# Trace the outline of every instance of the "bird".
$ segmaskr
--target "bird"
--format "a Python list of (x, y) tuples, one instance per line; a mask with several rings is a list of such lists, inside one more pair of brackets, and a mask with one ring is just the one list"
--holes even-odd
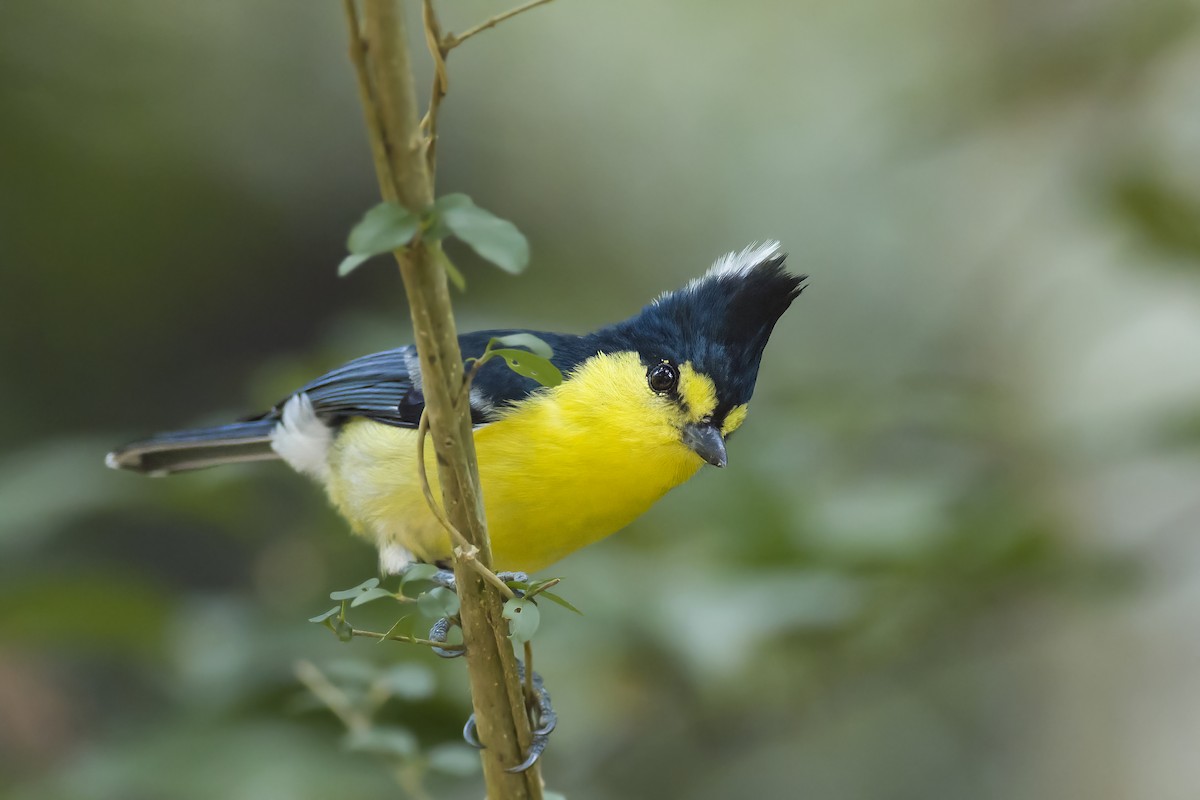
[[(720, 256), (702, 276), (663, 294), (625, 320), (582, 335), (505, 329), (462, 334), (458, 341), (464, 356), (479, 355), (494, 338), (530, 332), (552, 348), (551, 361), (565, 377), (557, 386), (545, 386), (494, 359), (481, 366), (469, 390), (470, 411), (494, 570), (536, 572), (628, 525), (672, 489), (684, 483), (706, 465), (727, 466), (727, 440), (745, 421), (764, 350), (778, 320), (804, 289), (807, 276), (788, 273), (780, 243), (771, 240)], [(448, 567), (453, 555), (451, 540), (426, 503), (416, 466), (418, 429), (425, 402), (417, 350), (411, 345), (359, 357), (304, 385), (264, 413), (226, 425), (162, 433), (117, 449), (106, 457), (107, 466), (157, 476), (238, 462), (280, 459), (320, 484), (353, 531), (377, 544), (384, 574), (400, 573), (417, 561)], [(428, 479), (438, 495), (433, 448), (426, 449)]]

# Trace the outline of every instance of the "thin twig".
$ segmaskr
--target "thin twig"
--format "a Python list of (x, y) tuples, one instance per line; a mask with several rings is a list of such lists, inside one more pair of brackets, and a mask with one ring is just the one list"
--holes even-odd
[(356, 629), (352, 629), (352, 635), (361, 637), (422, 645), (450, 650), (462, 649), (462, 645), (451, 644), (400, 634), (388, 634)]
[(449, 85), (445, 59), (450, 50), (443, 43), (440, 25), (433, 4), (433, 0), (423, 0), (423, 26), (426, 43), (434, 64), (433, 79), (428, 110), (422, 120), (421, 127), (425, 136), (425, 156), (431, 183), (436, 181), (436, 152), (438, 133), (438, 115), (442, 101), (448, 92)]
[(536, 700), (534, 689), (533, 677), (534, 673), (532, 641), (527, 639), (524, 643), (525, 669), (525, 676), (524, 687), (527, 709), (532, 708)]
[(477, 559), (478, 547), (470, 543), (448, 518), (437, 503), (430, 485), (424, 458), (426, 437), (428, 433), (428, 422), (426, 413), (423, 409), (418, 426), (417, 433), (418, 438), (416, 454), (419, 480), (427, 505), (435, 517), (450, 535), (454, 543), (454, 554), (457, 559), (467, 564), (488, 582), (494, 586), (508, 599), (514, 598), (515, 594), (493, 571)]
[(516, 598), (515, 592), (489, 568), (478, 560), (477, 555), (479, 550), (475, 545), (469, 545), (456, 547), (454, 553), (456, 560), (466, 564), (470, 567), (485, 580), (495, 587), (507, 600)]
[(446, 530), (454, 541), (455, 547), (467, 547), (471, 546), (469, 541), (453, 524), (444, 513), (433, 494), (425, 463), (425, 442), (429, 427), (428, 415), (423, 408), (417, 430), (416, 460), (419, 480), (426, 503), (437, 520)]
[(443, 46), (446, 52), (451, 50), (460, 45), (465, 41), (475, 35), (493, 27), (502, 22), (524, 12), (547, 3), (552, 0), (532, 0), (530, 2), (495, 16), (461, 34), (448, 34), (443, 41)]

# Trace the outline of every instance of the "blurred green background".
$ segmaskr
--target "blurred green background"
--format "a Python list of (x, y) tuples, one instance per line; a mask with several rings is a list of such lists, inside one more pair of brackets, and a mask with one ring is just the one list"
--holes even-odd
[[(1200, 4), (1182, 1), (903, 0), (724, 3), (559, 0), (456, 49), (442, 122), (440, 192), (464, 191), (526, 232), (535, 254), (528, 274), (514, 279), (457, 252), (471, 286), (457, 301), (462, 329), (508, 325), (579, 332), (622, 317), (754, 239), (780, 238), (812, 285), (778, 327), (767, 353), (749, 421), (732, 444), (729, 470), (705, 470), (627, 530), (551, 569), (586, 617), (546, 608), (537, 654), (563, 720), (544, 762), (548, 784), (573, 800), (620, 798), (1196, 798), (1200, 781), (1200, 195)], [(103, 453), (132, 436), (254, 412), (344, 359), (410, 341), (397, 271), (380, 263), (336, 279), (346, 231), (377, 197), (337, 3), (5, 0), (0, 19), (0, 792), (23, 799), (480, 797), (479, 776), (458, 777), (457, 731), (468, 711), (463, 667), (399, 645), (343, 644), (305, 619), (328, 608), (327, 594), (374, 574), (375, 554), (348, 534), (314, 486), (275, 463), (152, 480), (103, 469)], [(401, 761), (346, 742), (344, 726), (297, 682), (296, 662), (310, 661), (354, 703), (396, 692), (377, 715)], [(443, 1), (444, 27), (459, 32), (507, 5)]]

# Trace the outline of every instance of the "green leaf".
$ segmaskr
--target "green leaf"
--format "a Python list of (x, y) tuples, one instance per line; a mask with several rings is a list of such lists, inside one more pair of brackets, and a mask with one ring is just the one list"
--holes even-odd
[(485, 351), (492, 350), (497, 346), (511, 348), (522, 347), (545, 359), (553, 358), (553, 349), (543, 340), (532, 333), (518, 333), (505, 336), (492, 338), (489, 342)]
[(504, 220), (477, 206), (468, 196), (461, 194), (451, 194), (438, 199), (434, 206), (434, 210), (441, 223), (458, 238), (466, 243), (481, 257), (508, 272), (516, 274), (524, 270), (529, 260), (529, 245), (525, 237), (511, 222)]
[(345, 642), (350, 642), (353, 638), (353, 626), (342, 617), (337, 617), (327, 620), (325, 624), (331, 628), (335, 633), (340, 641)]
[(436, 687), (435, 679), (431, 670), (423, 665), (414, 663), (398, 664), (388, 670), (376, 680), (376, 685), (387, 690), (390, 695), (407, 700), (416, 701), (427, 699), (434, 694)]
[(481, 766), (478, 752), (472, 748), (459, 744), (440, 744), (429, 749), (427, 753), (428, 763), (431, 768), (445, 774), (460, 777), (470, 776), (478, 772)]
[(459, 599), (455, 593), (444, 587), (439, 586), (421, 594), (417, 599), (421, 612), (431, 617), (448, 617), (457, 614), (460, 606)]
[(525, 377), (533, 379), (543, 386), (552, 387), (561, 384), (563, 380), (562, 374), (556, 366), (547, 359), (535, 354), (523, 350), (507, 349), (497, 349), (490, 352), (505, 360), (511, 370)]
[(538, 594), (539, 597), (543, 597), (573, 612), (582, 616), (584, 613), (564, 598), (557, 594), (549, 591), (543, 591)]
[(396, 203), (384, 202), (368, 210), (361, 221), (351, 230), (347, 242), (347, 249), (354, 255), (375, 255), (406, 247), (411, 241), (421, 226), (420, 219), (402, 206)]
[(384, 597), (393, 598), (396, 596), (390, 591), (381, 587), (373, 587), (375, 588), (366, 589), (354, 598), (350, 605), (353, 608), (373, 601)]
[(374, 254), (368, 254), (354, 255), (353, 254), (345, 257), (339, 265), (337, 271), (338, 277), (344, 277), (365, 262), (374, 256)]
[(357, 586), (350, 589), (337, 591), (329, 593), (330, 599), (341, 601), (344, 600), (352, 600), (364, 593), (379, 586), (380, 581), (379, 578), (370, 578)]
[(406, 567), (401, 577), (401, 587), (412, 581), (428, 581), (441, 570), (433, 564), (415, 563)]
[(331, 618), (339, 612), (342, 606), (338, 605), (319, 615), (312, 617), (308, 621), (315, 623), (322, 623)]
[(345, 742), (346, 747), (351, 750), (389, 756), (406, 757), (414, 755), (418, 750), (418, 743), (414, 734), (405, 728), (394, 726), (377, 726), (364, 730), (354, 731), (347, 735)]
[(521, 598), (514, 598), (509, 600), (504, 604), (503, 617), (509, 621), (510, 632), (509, 638), (518, 643), (523, 643), (532, 639), (540, 623), (540, 612), (538, 608), (532, 601)]

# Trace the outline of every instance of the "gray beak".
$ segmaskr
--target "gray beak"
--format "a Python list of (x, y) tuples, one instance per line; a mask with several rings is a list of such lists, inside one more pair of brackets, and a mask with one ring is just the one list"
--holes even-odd
[(708, 463), (717, 467), (723, 467), (727, 465), (727, 456), (725, 442), (720, 430), (714, 425), (710, 423), (689, 423), (683, 427), (681, 439), (684, 444), (695, 452)]

